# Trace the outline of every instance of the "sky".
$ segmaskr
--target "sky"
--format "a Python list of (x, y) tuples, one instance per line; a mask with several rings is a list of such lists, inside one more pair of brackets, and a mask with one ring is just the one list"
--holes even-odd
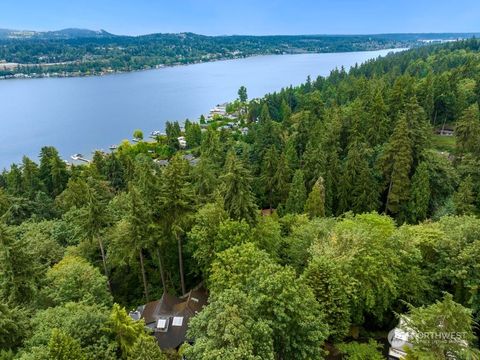
[(474, 0), (289, 0), (170, 0), (0, 0), (0, 28), (34, 30), (55, 30), (72, 27), (96, 30), (103, 29), (115, 34), (136, 35), (161, 32), (192, 32), (208, 35), (249, 34), (254, 35), (283, 34), (361, 34), (427, 32), (480, 32), (480, 0)]

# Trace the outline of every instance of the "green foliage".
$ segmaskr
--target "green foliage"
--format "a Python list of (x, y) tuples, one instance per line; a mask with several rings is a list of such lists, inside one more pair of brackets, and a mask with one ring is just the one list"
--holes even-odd
[(222, 177), (223, 185), (224, 207), (228, 215), (232, 218), (238, 220), (245, 220), (250, 224), (254, 224), (256, 221), (256, 211), (255, 199), (251, 187), (252, 179), (250, 173), (233, 151), (231, 151), (227, 157), (225, 165), (225, 172)]
[(412, 180), (411, 194), (410, 195), (409, 212), (413, 223), (426, 219), (428, 211), (430, 200), (430, 185), (428, 169), (428, 165), (425, 163), (421, 163), (417, 168)]
[(294, 175), (292, 183), (286, 204), (285, 209), (287, 213), (291, 213), (296, 214), (303, 213), (307, 196), (304, 179), (304, 175), (302, 170), (297, 170)]
[(259, 250), (252, 244), (247, 244), (231, 248), (217, 255), (217, 259), (213, 262), (211, 275), (209, 279), (212, 296), (218, 296), (227, 289), (237, 289), (245, 293), (255, 304), (257, 318), (268, 321), (272, 332), (273, 348), (276, 354), (284, 354), (286, 358), (299, 359), (322, 358), (324, 353), (318, 345), (324, 341), (328, 334), (328, 328), (323, 321), (323, 316), (309, 288), (297, 279), (293, 270), (276, 264), (270, 259), (267, 253)]
[(122, 358), (128, 360), (139, 355), (134, 352), (142, 343), (146, 344), (146, 349), (151, 353), (150, 335), (146, 332), (143, 320), (139, 321), (133, 320), (127, 313), (124, 308), (120, 307), (118, 304), (114, 304), (109, 319), (109, 327), (116, 340), (118, 345), (121, 350)]
[(457, 148), (460, 153), (467, 153), (465, 152), (473, 153), (477, 155), (480, 154), (480, 115), (479, 106), (476, 102), (473, 104), (464, 111), (456, 126), (455, 133), (457, 141)]
[(142, 130), (136, 129), (133, 133), (133, 138), (139, 141), (143, 140), (144, 136)]
[(81, 348), (79, 342), (68, 335), (63, 333), (56, 329), (53, 329), (52, 334), (50, 340), (48, 344), (48, 360), (68, 360), (72, 359), (79, 360), (85, 360), (86, 357)]
[(46, 277), (47, 284), (43, 291), (48, 298), (56, 305), (61, 305), (70, 302), (80, 302), (90, 304), (112, 305), (112, 298), (107, 287), (107, 279), (100, 272), (97, 268), (95, 268), (85, 260), (81, 258), (72, 256), (66, 256), (60, 262), (56, 264), (47, 272)]
[(313, 187), (309, 195), (305, 204), (305, 213), (307, 213), (310, 218), (321, 217), (325, 217), (325, 191), (324, 182), (323, 178), (319, 178)]
[(115, 350), (115, 346), (110, 341), (105, 331), (107, 325), (108, 313), (103, 307), (78, 303), (67, 303), (60, 306), (49, 308), (45, 310), (38, 311), (32, 320), (31, 325), (32, 336), (28, 338), (25, 344), (25, 350), (36, 352), (38, 348), (47, 347), (51, 339), (54, 329), (76, 340), (88, 356), (89, 359), (100, 358), (110, 358)]
[(253, 299), (237, 289), (226, 290), (214, 297), (203, 311), (190, 322), (188, 336), (196, 339), (194, 345), (186, 348), (183, 354), (190, 359), (234, 360), (239, 359), (257, 360), (264, 359), (274, 359), (272, 331), (267, 320), (259, 318)]
[(472, 214), (476, 211), (474, 203), (475, 199), (473, 189), (473, 182), (471, 176), (469, 176), (461, 182), (459, 187), (456, 193), (454, 194), (453, 199), (455, 205), (457, 215), (468, 215)]
[(0, 349), (4, 350), (11, 349), (15, 349), (20, 346), (28, 333), (28, 315), (26, 310), (19, 307), (13, 306), (7, 303), (0, 302)]
[[(470, 310), (453, 301), (452, 295), (446, 293), (442, 301), (438, 301), (431, 305), (417, 308), (410, 307), (408, 315), (401, 315), (405, 327), (409, 329), (415, 334), (411, 340), (413, 348), (408, 350), (409, 355), (416, 359), (447, 359), (453, 356), (457, 358), (467, 358), (478, 352), (471, 347), (471, 343), (475, 337), (473, 333), (473, 321)], [(446, 341), (439, 340), (437, 334), (443, 334), (447, 337)]]
[(382, 346), (372, 339), (367, 343), (359, 343), (357, 342), (345, 343), (338, 345), (339, 350), (344, 354), (344, 358), (348, 360), (380, 360), (385, 359), (381, 351)]

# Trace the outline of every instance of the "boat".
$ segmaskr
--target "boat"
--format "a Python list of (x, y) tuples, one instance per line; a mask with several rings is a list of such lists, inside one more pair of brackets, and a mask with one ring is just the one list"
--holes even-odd
[(71, 159), (74, 160), (79, 160), (83, 158), (83, 155), (79, 153), (71, 155)]
[(90, 161), (86, 159), (82, 154), (79, 153), (71, 155), (71, 159), (77, 161), (89, 162)]
[(112, 145), (110, 145), (109, 149), (112, 150), (116, 150), (118, 147), (118, 145), (114, 144)]

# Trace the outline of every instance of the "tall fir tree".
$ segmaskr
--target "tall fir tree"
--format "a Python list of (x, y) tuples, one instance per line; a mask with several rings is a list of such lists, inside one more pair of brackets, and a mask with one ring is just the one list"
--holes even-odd
[(400, 114), (393, 133), (387, 145), (381, 160), (380, 166), (382, 171), (387, 188), (385, 207), (385, 211), (393, 215), (398, 216), (403, 210), (409, 198), (410, 184), (410, 173), (413, 161), (412, 146), (408, 124), (405, 114)]
[(235, 153), (234, 150), (230, 150), (226, 158), (224, 174), (221, 178), (223, 185), (224, 208), (232, 219), (239, 220), (244, 220), (252, 225), (256, 223), (256, 219), (257, 207), (255, 203), (255, 198), (252, 192), (252, 178), (249, 171)]
[(298, 214), (303, 213), (305, 205), (307, 198), (307, 191), (305, 185), (304, 175), (302, 170), (297, 170), (294, 175), (290, 189), (289, 195), (286, 203), (285, 208), (286, 213), (294, 214)]
[(472, 153), (476, 155), (480, 155), (480, 114), (479, 107), (478, 103), (474, 103), (463, 112), (461, 117), (457, 123), (455, 130), (455, 134), (457, 141), (457, 148), (460, 153)]
[(305, 206), (305, 213), (312, 219), (316, 217), (325, 217), (325, 192), (324, 181), (321, 176), (316, 182), (313, 187), (306, 201)]
[(460, 184), (458, 189), (456, 193), (455, 193), (453, 197), (453, 201), (455, 206), (456, 212), (459, 215), (469, 215), (474, 214), (476, 210), (475, 205), (475, 197), (473, 188), (474, 188), (473, 182), (471, 176), (467, 176)]
[(410, 222), (417, 223), (426, 219), (427, 218), (431, 194), (429, 176), (429, 171), (427, 162), (423, 162), (418, 165), (412, 178), (412, 184), (410, 197), (409, 208)]

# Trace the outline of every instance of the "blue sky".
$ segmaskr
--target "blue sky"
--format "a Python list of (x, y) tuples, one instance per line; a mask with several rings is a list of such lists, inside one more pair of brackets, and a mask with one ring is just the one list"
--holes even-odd
[(240, 1), (228, 0), (31, 0), (2, 0), (0, 6), (0, 28), (43, 30), (54, 30), (69, 27), (76, 27), (94, 29), (104, 29), (115, 34), (141, 34), (157, 32), (178, 32), (189, 31), (208, 35), (231, 34), (358, 34), (412, 32), (480, 32), (480, 0), (474, 0), (332, 0), (328, 1), (320, 0), (244, 0)]

